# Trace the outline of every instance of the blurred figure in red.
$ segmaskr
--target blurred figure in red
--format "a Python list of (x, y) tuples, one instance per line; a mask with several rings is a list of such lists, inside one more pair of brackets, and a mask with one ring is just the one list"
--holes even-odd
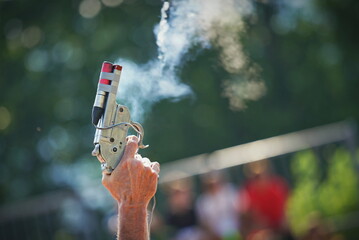
[(210, 240), (233, 239), (240, 239), (238, 228), (238, 217), (236, 209), (236, 199), (237, 193), (235, 187), (230, 183), (226, 181), (222, 171), (214, 171), (202, 176), (203, 192), (197, 200), (196, 205), (200, 225), (206, 233), (206, 237), (202, 239)]
[(260, 161), (251, 163), (244, 166), (244, 172), (247, 177), (247, 180), (240, 191), (239, 198), (239, 205), (241, 220), (241, 230), (247, 240), (260, 239), (292, 239), (287, 228), (285, 213), (289, 190), (287, 183), (283, 178), (272, 173), (269, 161), (267, 160)]

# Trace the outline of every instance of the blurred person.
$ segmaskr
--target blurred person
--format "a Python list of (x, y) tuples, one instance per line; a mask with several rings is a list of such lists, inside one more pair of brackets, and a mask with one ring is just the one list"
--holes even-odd
[(268, 160), (262, 160), (244, 165), (244, 171), (247, 179), (239, 193), (239, 210), (240, 208), (241, 229), (246, 239), (292, 239), (292, 238), (288, 231), (285, 213), (286, 209), (286, 205), (289, 193), (289, 189), (285, 179), (271, 172), (270, 164)]
[(154, 210), (152, 214), (152, 216), (150, 216), (150, 220), (149, 224), (151, 238), (158, 240), (168, 240), (168, 233), (166, 227), (165, 221), (161, 213), (155, 210)]
[(110, 175), (103, 172), (102, 177), (102, 182), (117, 202), (118, 208), (118, 217), (117, 236), (118, 240), (145, 240), (149, 239), (149, 235), (147, 219), (147, 208), (150, 201), (156, 192), (160, 166), (158, 162), (151, 162), (148, 158), (143, 158), (137, 153), (138, 149), (138, 138), (135, 136), (128, 136), (126, 146), (123, 157), (118, 165)]
[(304, 240), (329, 240), (334, 239), (338, 237), (340, 237), (340, 235), (332, 236), (328, 228), (324, 222), (320, 213), (318, 212), (313, 212), (309, 214), (308, 227), (305, 234), (299, 239)]
[(165, 186), (165, 190), (167, 194), (167, 198), (168, 206), (167, 211), (165, 214), (165, 219), (166, 223), (170, 228), (172, 239), (179, 240), (195, 240), (200, 239), (201, 233), (197, 225), (198, 222), (197, 215), (194, 208), (194, 203), (192, 186), (192, 182), (190, 178), (185, 178), (172, 182)]
[(240, 237), (238, 230), (238, 218), (236, 208), (236, 188), (230, 183), (225, 181), (223, 172), (218, 171), (214, 171), (202, 176), (203, 192), (196, 201), (196, 211), (198, 215), (201, 227), (203, 227), (208, 236), (204, 239), (239, 239)]

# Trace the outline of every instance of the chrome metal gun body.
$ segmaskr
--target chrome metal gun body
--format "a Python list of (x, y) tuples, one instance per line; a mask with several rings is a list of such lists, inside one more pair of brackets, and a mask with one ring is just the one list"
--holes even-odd
[(143, 145), (144, 130), (140, 124), (131, 121), (130, 112), (126, 106), (117, 104), (116, 97), (121, 75), (122, 67), (105, 61), (102, 66), (95, 100), (92, 112), (92, 122), (96, 129), (94, 140), (95, 147), (91, 154), (97, 157), (101, 164), (102, 171), (104, 171), (109, 175), (119, 163), (124, 151), (129, 128), (133, 128), (137, 133), (139, 137), (139, 147), (142, 148), (148, 147)]

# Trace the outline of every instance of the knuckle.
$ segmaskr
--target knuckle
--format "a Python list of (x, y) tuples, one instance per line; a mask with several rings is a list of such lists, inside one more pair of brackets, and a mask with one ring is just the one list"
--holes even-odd
[(131, 165), (135, 168), (140, 168), (144, 165), (143, 164), (140, 160), (136, 159), (134, 159), (131, 161)]
[(152, 165), (153, 172), (154, 171), (158, 173), (160, 172), (160, 164), (158, 162), (154, 162)]
[(152, 168), (151, 167), (146, 165), (145, 167), (144, 165), (144, 170), (149, 173), (150, 173), (152, 172)]
[(150, 173), (151, 177), (152, 178), (153, 178), (157, 179), (158, 178), (158, 174), (152, 170), (151, 171), (151, 175)]
[(158, 168), (159, 171), (160, 169), (160, 164), (158, 162), (154, 162), (154, 166)]

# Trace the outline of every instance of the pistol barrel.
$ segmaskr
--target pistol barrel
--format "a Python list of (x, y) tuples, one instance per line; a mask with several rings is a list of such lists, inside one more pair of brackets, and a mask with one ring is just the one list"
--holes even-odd
[[(111, 85), (111, 81), (107, 79), (101, 78), (101, 74), (99, 79), (97, 91), (92, 112), (92, 124), (97, 125), (104, 112), (106, 101), (108, 95), (109, 94), (104, 91), (98, 89), (100, 89), (100, 84), (102, 84)], [(106, 62), (103, 62), (101, 71), (103, 72), (112, 73), (113, 71), (113, 64), (109, 62), (105, 61)]]

